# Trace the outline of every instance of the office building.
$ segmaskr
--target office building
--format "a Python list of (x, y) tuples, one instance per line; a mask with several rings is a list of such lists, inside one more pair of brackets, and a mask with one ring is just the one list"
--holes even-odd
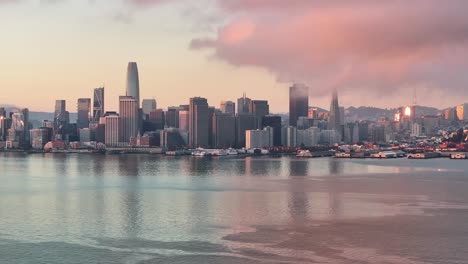
[(185, 141), (177, 128), (167, 128), (165, 129), (160, 131), (160, 146), (166, 150), (176, 150), (181, 149), (185, 147)]
[(145, 122), (144, 132), (147, 132), (161, 130), (165, 128), (166, 118), (165, 111), (162, 109), (157, 109), (157, 110), (150, 112), (149, 119), (149, 120)]
[(5, 141), (7, 140), (8, 132), (9, 128), (11, 127), (12, 119), (4, 116), (0, 116), (0, 141)]
[(222, 101), (220, 104), (220, 108), (221, 112), (225, 114), (229, 114), (233, 116), (235, 115), (236, 104), (234, 102), (230, 101)]
[(246, 144), (245, 148), (248, 149), (263, 148), (267, 148), (272, 147), (273, 141), (273, 132), (271, 128), (267, 127), (262, 130), (256, 129), (258, 130), (247, 130), (246, 133)]
[(250, 111), (250, 107), (251, 99), (246, 97), (246, 95), (244, 92), (243, 97), (239, 98), (237, 102), (237, 112), (239, 115), (244, 114), (252, 113)]
[[(119, 125), (121, 126), (120, 130), (121, 134), (120, 137), (122, 142), (129, 143), (131, 139), (137, 137), (139, 133), (139, 113), (138, 104), (136, 99), (130, 96), (119, 96), (119, 110), (120, 120)], [(107, 119), (106, 121), (106, 131), (107, 129)]]
[(282, 131), (282, 120), (281, 116), (269, 115), (262, 117), (262, 128), (268, 127), (272, 128), (274, 133), (273, 140), (273, 146), (281, 146), (282, 142), (282, 135), (281, 137)]
[(291, 126), (297, 126), (297, 121), (299, 117), (308, 117), (309, 103), (309, 89), (306, 85), (302, 84), (295, 84), (290, 87), (289, 94), (289, 118), (290, 116), (289, 122)]
[(255, 130), (256, 128), (256, 122), (255, 117), (251, 114), (238, 114), (236, 117), (236, 144), (237, 148), (241, 148), (245, 147), (246, 143), (246, 138), (245, 138), (247, 129), (248, 130)]
[(78, 116), (77, 121), (77, 125), (78, 129), (87, 128), (89, 127), (89, 125), (91, 114), (91, 99), (89, 98), (79, 98), (77, 104), (77, 114)]
[(53, 129), (48, 127), (43, 127), (39, 128), (30, 130), (30, 143), (32, 148), (38, 150), (42, 150), (46, 144), (52, 140), (52, 137)]
[(166, 117), (165, 119), (166, 127), (173, 128), (179, 128), (179, 114), (180, 108), (175, 106), (171, 107), (170, 106), (166, 112)]
[(5, 108), (4, 107), (0, 107), (0, 117), (2, 117), (6, 118), (7, 117), (7, 113)]
[(157, 103), (155, 99), (143, 99), (142, 104), (142, 110), (145, 121), (149, 116), (151, 112), (156, 111), (157, 107)]
[(252, 100), (250, 103), (249, 111), (253, 114), (256, 119), (257, 124), (256, 128), (258, 129), (262, 127), (262, 118), (267, 115), (269, 115), (269, 106), (268, 101), (264, 100)]
[(322, 130), (320, 134), (320, 143), (324, 145), (330, 145), (328, 146), (334, 145), (340, 143), (341, 139), (341, 136), (337, 130)]
[(105, 96), (104, 87), (100, 87), (102, 88), (96, 88), (94, 89), (93, 104), (93, 114), (92, 121), (95, 122), (99, 122), (99, 119), (104, 116), (105, 110)]
[(320, 139), (320, 129), (316, 127), (311, 127), (311, 128), (300, 130), (298, 128), (297, 133), (296, 142), (296, 146), (307, 147), (312, 147), (318, 145), (318, 143)]
[(225, 149), (230, 148), (234, 148), (236, 144), (236, 118), (230, 113), (215, 113), (213, 119), (213, 142), (212, 146), (216, 148), (221, 148)]
[(58, 131), (61, 127), (62, 129), (66, 128), (70, 121), (69, 118), (69, 113), (66, 109), (66, 101), (64, 100), (56, 100), (55, 106), (54, 117), (54, 130)]
[(199, 97), (195, 97), (190, 99), (189, 112), (189, 147), (195, 148), (200, 147), (206, 148), (210, 146), (210, 133), (209, 129), (210, 127), (209, 120), (211, 119), (209, 116), (209, 108), (208, 104), (207, 99)]
[(140, 107), (140, 96), (139, 77), (137, 63), (135, 62), (129, 62), (128, 64), (127, 73), (127, 77), (126, 96), (132, 97), (136, 100), (137, 104), (137, 109), (141, 108)]
[(444, 119), (448, 121), (456, 121), (458, 119), (457, 112), (457, 108), (449, 108), (444, 111)]
[(329, 118), (329, 124), (328, 129), (331, 130), (339, 130), (341, 125), (341, 118), (340, 113), (341, 113), (339, 105), (338, 96), (336, 89), (333, 93), (330, 109)]
[(108, 146), (119, 146), (121, 143), (121, 121), (119, 115), (115, 112), (106, 112), (104, 116), (105, 124), (104, 123), (105, 126), (104, 131), (105, 129), (104, 143)]
[(292, 126), (287, 126), (289, 127), (283, 127), (282, 130), (282, 145), (286, 147), (296, 147), (297, 145), (297, 128)]
[(183, 131), (188, 132), (189, 128), (189, 111), (187, 110), (179, 110), (179, 130)]

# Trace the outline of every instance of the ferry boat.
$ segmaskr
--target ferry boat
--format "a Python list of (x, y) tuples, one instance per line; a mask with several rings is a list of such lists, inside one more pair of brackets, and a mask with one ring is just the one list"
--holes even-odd
[(310, 151), (308, 150), (300, 150), (296, 155), (296, 157), (301, 158), (312, 158), (314, 157)]

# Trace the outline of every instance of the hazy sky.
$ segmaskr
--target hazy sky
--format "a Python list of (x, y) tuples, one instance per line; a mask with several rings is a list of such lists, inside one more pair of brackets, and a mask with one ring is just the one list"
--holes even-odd
[(93, 88), (105, 84), (107, 110), (117, 109), (117, 97), (125, 93), (126, 66), (129, 61), (139, 62), (141, 98), (157, 98), (159, 108), (188, 103), (189, 97), (198, 96), (207, 97), (211, 105), (219, 106), (221, 100), (235, 100), (245, 91), (250, 98), (269, 99), (272, 111), (285, 112), (288, 108), (288, 88), (291, 82), (304, 82), (310, 86), (310, 104), (328, 108), (332, 89), (338, 88), (342, 105), (372, 105), (382, 107), (391, 107), (412, 103), (415, 88), (419, 104), (445, 107), (468, 102), (468, 17), (465, 13), (468, 8), (468, 0), (410, 0), (195, 0), (0, 0), (0, 103), (10, 103), (36, 110), (52, 111), (55, 99), (66, 99), (69, 111), (75, 111), (77, 97), (91, 97)]

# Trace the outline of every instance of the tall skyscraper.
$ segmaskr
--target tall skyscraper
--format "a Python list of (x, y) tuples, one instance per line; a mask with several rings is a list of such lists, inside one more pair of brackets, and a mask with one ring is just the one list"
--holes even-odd
[(77, 123), (77, 127), (78, 129), (87, 128), (89, 127), (89, 125), (91, 114), (91, 99), (89, 98), (79, 98), (77, 102), (77, 116), (78, 114)]
[(236, 112), (239, 114), (246, 114), (250, 113), (249, 107), (250, 108), (251, 99), (246, 97), (246, 95), (244, 92), (243, 97), (242, 97), (238, 99), (237, 107), (238, 111)]
[(149, 116), (149, 114), (157, 109), (157, 103), (155, 99), (143, 99), (142, 104), (142, 111), (144, 116), (147, 117)]
[(337, 91), (336, 90), (333, 92), (332, 99), (330, 109), (329, 119), (328, 130), (333, 130), (340, 131), (341, 123), (340, 110)]
[(189, 147), (195, 148), (198, 147), (207, 147), (210, 145), (209, 138), (209, 109), (207, 99), (199, 97), (195, 97), (190, 99), (189, 114)]
[(102, 116), (103, 118), (103, 116), (105, 112), (104, 88), (102, 87), (103, 88), (98, 88), (94, 89), (94, 96), (93, 107), (93, 117), (92, 121), (97, 123)]
[(66, 109), (66, 101), (64, 100), (56, 100), (55, 106), (54, 117), (54, 129), (57, 130), (61, 127), (66, 127), (69, 123), (69, 113)]
[(260, 129), (262, 126), (262, 119), (264, 116), (269, 115), (269, 106), (268, 101), (264, 100), (252, 100), (250, 103), (249, 111), (255, 116), (257, 124), (257, 129)]
[(309, 97), (309, 89), (306, 85), (302, 84), (295, 84), (290, 87), (289, 98), (289, 114), (290, 118), (289, 122), (291, 126), (297, 126), (297, 121), (299, 117), (308, 117)]
[(137, 63), (135, 62), (129, 62), (127, 70), (127, 79), (126, 96), (130, 96), (134, 98), (136, 100), (137, 104), (137, 108), (141, 107), (140, 106), (140, 102), (139, 89), (140, 91), (139, 82), (139, 77)]
[(0, 107), (0, 117), (5, 117), (6, 118), (7, 117), (5, 108), (4, 107)]
[(139, 132), (139, 114), (138, 103), (136, 99), (130, 96), (119, 96), (119, 112), (120, 116), (121, 136), (122, 142), (129, 143), (131, 138), (136, 138)]
[(222, 101), (220, 105), (220, 108), (221, 112), (225, 114), (229, 114), (233, 116), (235, 115), (235, 103), (231, 101)]

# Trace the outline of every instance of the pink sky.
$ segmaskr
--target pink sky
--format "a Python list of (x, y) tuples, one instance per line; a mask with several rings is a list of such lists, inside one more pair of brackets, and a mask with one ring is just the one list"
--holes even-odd
[[(140, 67), (142, 97), (156, 97), (161, 107), (186, 103), (191, 96), (206, 96), (212, 105), (218, 105), (221, 100), (234, 100), (245, 91), (252, 97), (269, 100), (274, 112), (287, 112), (287, 87), (293, 82), (301, 82), (310, 85), (311, 104), (328, 107), (332, 88), (340, 91), (340, 100), (345, 106), (370, 105), (385, 107), (404, 105), (412, 102), (413, 90), (417, 91), (419, 104), (443, 108), (468, 101), (468, 48), (468, 18), (465, 13), (468, 8), (468, 1), (413, 0), (409, 1), (343, 0), (204, 0), (195, 2), (187, 0), (125, 0), (119, 1), (97, 0), (79, 4), (74, 0), (52, 1), (0, 1), (0, 19), (9, 49), (3, 49), (0, 53), (4, 59), (0, 62), (0, 68), (8, 77), (0, 79), (0, 87), (10, 87), (0, 95), (0, 103), (14, 103), (44, 110), (52, 107), (55, 97), (71, 100), (86, 96), (93, 87), (105, 82), (108, 87), (108, 100), (111, 107), (124, 86), (125, 71), (127, 61), (136, 60)], [(24, 92), (33, 95), (36, 91), (49, 91), (57, 96), (37, 95), (40, 100), (24, 99)], [(66, 49), (52, 47), (58, 40), (74, 48)], [(57, 74), (53, 79), (43, 78), (45, 69), (47, 74)], [(41, 28), (28, 24), (40, 21), (45, 24)], [(62, 87), (70, 87), (70, 93), (63, 93)], [(53, 72), (56, 66), (66, 67)], [(32, 44), (17, 43), (22, 40)], [(21, 97), (14, 91), (22, 91)], [(50, 43), (41, 38), (50, 38)]]

